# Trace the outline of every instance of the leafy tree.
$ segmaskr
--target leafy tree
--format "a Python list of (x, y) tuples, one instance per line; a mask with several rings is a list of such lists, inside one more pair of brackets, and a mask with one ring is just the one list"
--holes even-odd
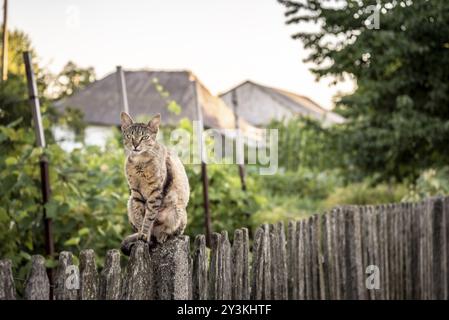
[(291, 37), (301, 40), (308, 53), (305, 62), (312, 62), (317, 66), (311, 69), (318, 77), (333, 76), (338, 80), (350, 76), (356, 81), (357, 89), (352, 94), (341, 97), (338, 102), (338, 111), (349, 120), (344, 126), (344, 136), (345, 146), (357, 168), (366, 174), (379, 173), (381, 179), (415, 177), (422, 168), (447, 163), (449, 138), (449, 2), (441, 0), (408, 0), (404, 1), (348, 0), (328, 1), (324, 0), (290, 1), (279, 0), (286, 8), (286, 24), (298, 24), (301, 31)]
[[(0, 81), (0, 124), (8, 124), (21, 117), (23, 121), (19, 122), (18, 125), (23, 126), (30, 125), (32, 117), (30, 106), (28, 102), (28, 94), (26, 80), (25, 69), (23, 59), (23, 51), (29, 51), (34, 63), (36, 60), (36, 55), (29, 38), (25, 33), (17, 30), (9, 32), (8, 61), (8, 81)], [(45, 77), (42, 69), (40, 69), (36, 63), (33, 67), (37, 75), (37, 81), (39, 93), (45, 91), (46, 86)], [(46, 109), (45, 100), (41, 98), (41, 99)]]
[(93, 67), (83, 68), (79, 67), (78, 65), (71, 61), (69, 61), (63, 68), (60, 73), (56, 75), (53, 83), (52, 84), (52, 96), (54, 99), (58, 99), (72, 95), (76, 91), (95, 81), (96, 77), (95, 71)]
[(272, 121), (269, 127), (277, 129), (279, 133), (278, 152), (279, 166), (288, 171), (297, 171), (301, 168), (306, 168), (310, 170), (320, 171), (328, 169), (332, 169), (344, 165), (344, 158), (340, 153), (339, 155), (341, 142), (334, 128), (325, 126), (319, 121), (305, 117), (293, 118), (286, 122), (282, 121)]

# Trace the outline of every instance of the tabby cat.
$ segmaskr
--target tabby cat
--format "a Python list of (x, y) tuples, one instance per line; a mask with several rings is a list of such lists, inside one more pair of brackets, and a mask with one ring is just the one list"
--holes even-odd
[(128, 217), (135, 233), (127, 237), (122, 243), (122, 250), (125, 254), (129, 254), (132, 245), (138, 240), (149, 242), (155, 240), (159, 243), (165, 242), (169, 236), (182, 234), (186, 226), (187, 220), (186, 208), (189, 200), (189, 185), (187, 176), (183, 165), (177, 156), (156, 140), (161, 120), (160, 114), (153, 117), (147, 124), (141, 123), (135, 123), (128, 113), (121, 112), (121, 127), (126, 155), (125, 172), (130, 190), (130, 196), (128, 202)]

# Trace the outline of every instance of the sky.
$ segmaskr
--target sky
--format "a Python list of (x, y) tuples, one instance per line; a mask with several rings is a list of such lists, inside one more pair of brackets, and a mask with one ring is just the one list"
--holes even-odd
[(9, 29), (20, 29), (29, 35), (40, 59), (40, 63), (54, 72), (60, 71), (64, 64), (70, 60), (83, 67), (93, 66), (99, 79), (115, 70), (117, 65), (122, 65), (125, 70), (147, 69), (166, 70), (190, 70), (215, 94), (219, 94), (246, 80), (252, 80), (262, 84), (295, 92), (309, 97), (328, 109), (333, 107), (333, 96), (340, 91), (347, 92), (352, 89), (352, 83), (343, 83), (330, 87), (330, 78), (316, 83), (315, 76), (308, 70), (310, 66), (301, 61), (307, 56), (300, 41), (291, 39), (290, 35), (298, 30), (298, 26), (285, 26), (284, 8), (275, 0), (77, 0), (9, 0)]

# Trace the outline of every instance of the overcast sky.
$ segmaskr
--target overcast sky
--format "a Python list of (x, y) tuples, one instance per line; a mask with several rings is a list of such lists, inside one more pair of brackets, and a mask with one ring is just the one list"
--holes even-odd
[(289, 37), (298, 27), (284, 25), (283, 7), (274, 0), (74, 0), (9, 0), (9, 27), (21, 29), (29, 34), (42, 63), (56, 73), (70, 59), (83, 67), (94, 66), (98, 79), (115, 70), (116, 65), (122, 65), (124, 69), (190, 69), (215, 94), (222, 92), (245, 80), (250, 79), (259, 83), (292, 91), (308, 96), (327, 108), (332, 107), (332, 96), (339, 90), (350, 90), (350, 84), (343, 84), (336, 87), (328, 87), (328, 81), (315, 82), (315, 78), (302, 61), (305, 55), (300, 42)]

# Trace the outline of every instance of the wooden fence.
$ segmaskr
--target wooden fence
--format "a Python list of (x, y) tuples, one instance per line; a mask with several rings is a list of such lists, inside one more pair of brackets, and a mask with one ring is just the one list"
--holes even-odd
[[(165, 245), (149, 250), (146, 244), (140, 242), (135, 245), (125, 268), (121, 270), (119, 250), (107, 251), (104, 268), (98, 273), (95, 261), (95, 253), (91, 250), (83, 250), (79, 256), (79, 268), (73, 265), (71, 252), (60, 252), (53, 291), (53, 299), (255, 299), (448, 299), (449, 279), (447, 273), (449, 261), (449, 197), (431, 199), (417, 203), (405, 203), (374, 206), (346, 206), (296, 222), (289, 222), (285, 229), (282, 223), (261, 226), (255, 232), (251, 251), (248, 230), (244, 228), (235, 231), (232, 246), (226, 232), (213, 234), (210, 250), (206, 248), (204, 235), (200, 235), (195, 238), (191, 254), (188, 236), (183, 236), (169, 240)], [(49, 299), (51, 291), (42, 256), (32, 256), (32, 264), (25, 286), (24, 299)], [(0, 299), (15, 299), (16, 295), (10, 260), (0, 260)]]

